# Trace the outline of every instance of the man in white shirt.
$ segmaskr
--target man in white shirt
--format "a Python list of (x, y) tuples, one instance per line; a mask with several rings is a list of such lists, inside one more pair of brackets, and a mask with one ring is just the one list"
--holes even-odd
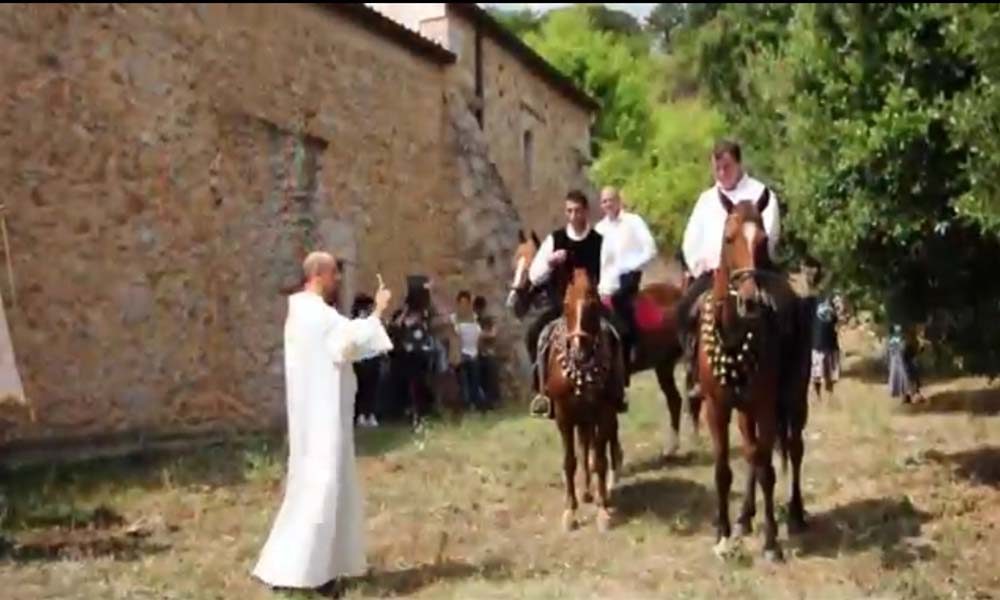
[(623, 345), (623, 357), (625, 361), (625, 383), (627, 388), (633, 359), (632, 352), (636, 345), (637, 335), (633, 309), (634, 300), (639, 291), (643, 269), (657, 256), (655, 241), (647, 225), (639, 215), (624, 210), (619, 192), (616, 188), (608, 186), (601, 191), (600, 201), (605, 217), (594, 227), (611, 251), (611, 255), (619, 280), (617, 292), (604, 300), (611, 303), (624, 326), (621, 334)]
[[(719, 264), (727, 214), (720, 197), (720, 191), (735, 203), (747, 201), (755, 202), (762, 196), (766, 188), (762, 183), (746, 174), (743, 169), (741, 148), (737, 143), (730, 141), (719, 141), (712, 151), (712, 163), (715, 185), (703, 192), (696, 203), (685, 231), (682, 245), (683, 257), (693, 281), (678, 305), (682, 343), (689, 359), (693, 354), (694, 345), (690, 335), (695, 322), (692, 312), (693, 305), (701, 295), (711, 287), (712, 274)], [(778, 243), (780, 231), (780, 210), (777, 197), (770, 191), (770, 201), (763, 212), (762, 217), (768, 238), (769, 259), (773, 257)], [(696, 384), (691, 393), (697, 393)], [(693, 368), (689, 378), (695, 374)]]
[(604, 238), (589, 225), (589, 201), (581, 191), (573, 190), (568, 193), (565, 200), (566, 227), (555, 231), (544, 240), (529, 268), (529, 280), (533, 286), (546, 285), (548, 294), (549, 307), (527, 331), (528, 352), (535, 367), (532, 378), (533, 388), (537, 393), (531, 404), (531, 413), (538, 416), (551, 415), (551, 402), (541, 391), (537, 371), (539, 337), (545, 326), (561, 316), (564, 295), (574, 269), (583, 268), (597, 285), (599, 295), (610, 297), (618, 290), (619, 281), (610, 247), (602, 242)]

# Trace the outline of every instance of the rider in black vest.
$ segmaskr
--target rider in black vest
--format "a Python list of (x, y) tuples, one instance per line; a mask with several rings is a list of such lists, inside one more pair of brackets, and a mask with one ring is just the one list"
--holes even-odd
[[(610, 282), (602, 280), (602, 267), (610, 262), (606, 259), (602, 236), (590, 227), (588, 212), (589, 208), (586, 196), (581, 192), (573, 190), (567, 194), (566, 205), (567, 227), (555, 231), (544, 241), (529, 270), (529, 277), (533, 285), (545, 285), (548, 298), (548, 307), (528, 330), (527, 335), (528, 352), (533, 365), (537, 362), (538, 343), (540, 335), (545, 326), (562, 316), (565, 292), (575, 269), (583, 267), (600, 292)], [(532, 414), (543, 416), (550, 413), (550, 400), (539, 392), (538, 372), (533, 371), (532, 386), (536, 394), (531, 405)], [(610, 312), (602, 306), (605, 318), (610, 320)]]

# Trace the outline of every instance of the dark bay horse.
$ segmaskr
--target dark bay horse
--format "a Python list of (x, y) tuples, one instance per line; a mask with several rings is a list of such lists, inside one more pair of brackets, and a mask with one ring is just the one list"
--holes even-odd
[(781, 276), (760, 268), (767, 259), (767, 237), (760, 215), (770, 202), (770, 193), (766, 188), (756, 203), (744, 202), (736, 204), (720, 192), (720, 200), (727, 213), (719, 268), (715, 271), (713, 286), (702, 307), (697, 361), (705, 402), (705, 420), (711, 432), (715, 454), (715, 479), (718, 499), (717, 552), (721, 557), (729, 553), (732, 534), (728, 506), (732, 475), (729, 465), (729, 420), (735, 411), (750, 471), (737, 534), (750, 533), (756, 509), (756, 485), (759, 481), (764, 498), (765, 535), (764, 554), (769, 561), (782, 559), (774, 512), (775, 471), (771, 459), (776, 444), (780, 444), (785, 460), (791, 454), (794, 467), (789, 522), (790, 532), (804, 526), (799, 477), (802, 454), (801, 433), (805, 418), (799, 393), (807, 393), (808, 377), (804, 378), (806, 390), (802, 390), (803, 374), (802, 319), (796, 298), (773, 280), (764, 279)]
[[(609, 498), (616, 471), (622, 462), (617, 438), (617, 405), (614, 394), (623, 393), (621, 380), (613, 373), (615, 356), (611, 336), (601, 326), (600, 300), (585, 270), (577, 268), (566, 291), (563, 308), (563, 319), (555, 328), (542, 386), (553, 403), (556, 423), (561, 434), (564, 456), (564, 481), (566, 493), (566, 506), (563, 518), (563, 528), (568, 531), (577, 527), (576, 512), (578, 505), (575, 483), (577, 463), (575, 437), (579, 437), (584, 473), (584, 502), (591, 501), (591, 475), (594, 470), (597, 476), (597, 528), (603, 532), (610, 527)], [(612, 472), (609, 481), (608, 472), (610, 454)]]
[[(670, 418), (669, 427), (665, 428), (663, 455), (672, 457), (679, 449), (679, 437), (682, 408), (682, 397), (677, 387), (674, 376), (674, 367), (683, 354), (677, 335), (678, 322), (675, 307), (684, 290), (681, 284), (657, 283), (643, 286), (635, 301), (635, 320), (639, 330), (637, 336), (638, 357), (631, 369), (633, 374), (651, 369), (655, 371), (659, 386), (664, 395)], [(514, 275), (508, 300), (508, 304), (518, 318), (523, 318), (530, 309), (533, 302), (541, 297), (542, 287), (532, 287), (528, 279), (528, 269), (541, 244), (536, 234), (532, 231), (529, 238), (521, 231), (518, 245), (513, 258)], [(697, 433), (701, 400), (697, 398), (691, 401), (689, 408), (693, 428)]]

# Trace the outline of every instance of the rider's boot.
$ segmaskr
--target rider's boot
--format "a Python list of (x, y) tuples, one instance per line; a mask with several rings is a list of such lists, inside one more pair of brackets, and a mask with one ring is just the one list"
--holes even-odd
[[(546, 418), (544, 417), (555, 418), (551, 401), (541, 390), (540, 374), (537, 366), (534, 366), (532, 376), (533, 390), (536, 394), (532, 399), (529, 407), (529, 411), (532, 416), (540, 418)], [(539, 361), (544, 360), (544, 357), (540, 357)]]
[(545, 394), (538, 392), (533, 398), (530, 405), (530, 414), (535, 417), (543, 418), (552, 416), (552, 410), (551, 401)]

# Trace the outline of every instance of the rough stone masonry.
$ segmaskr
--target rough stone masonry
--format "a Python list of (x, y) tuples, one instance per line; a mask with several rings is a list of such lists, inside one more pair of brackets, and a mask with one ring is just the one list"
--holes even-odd
[[(38, 421), (17, 408), (0, 408), (0, 448), (19, 448), (269, 428), (284, 419), (281, 331), (286, 302), (281, 290), (295, 280), (304, 250), (320, 245), (348, 258), (345, 295), (374, 288), (376, 271), (396, 290), (403, 290), (406, 273), (426, 272), (453, 291), (462, 286), (486, 295), (497, 310), (510, 274), (509, 258), (519, 226), (549, 227), (560, 210), (555, 198), (550, 209), (514, 196), (491, 151), (503, 133), (483, 130), (470, 108), (475, 100), (453, 71), (463, 62), (425, 47), (365, 15), (361, 6), (325, 7), (314, 5), (13, 4), (0, 6), (0, 51), (7, 58), (0, 74), (0, 146), (9, 160), (0, 161), (11, 246), (9, 258), (18, 283), (16, 305), (0, 277), (18, 367)], [(586, 142), (586, 128), (536, 130), (540, 149), (565, 143), (558, 174), (546, 173), (546, 160), (538, 160), (539, 180), (579, 186), (583, 173), (568, 173), (564, 157)], [(546, 101), (552, 123), (587, 122), (587, 112), (554, 93)], [(509, 352), (520, 348), (520, 330), (512, 320), (501, 328)]]

